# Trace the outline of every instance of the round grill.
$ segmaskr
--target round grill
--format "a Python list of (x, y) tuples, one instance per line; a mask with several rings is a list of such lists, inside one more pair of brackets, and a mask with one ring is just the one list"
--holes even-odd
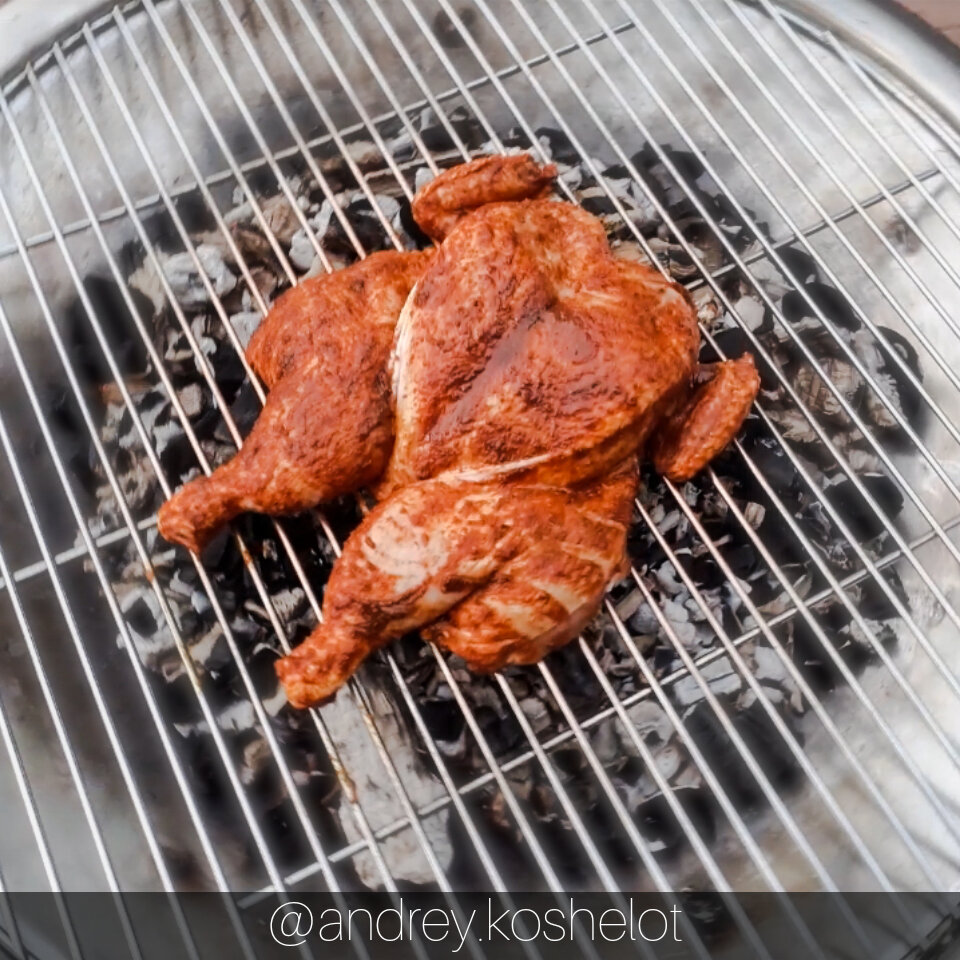
[[(959, 431), (960, 157), (949, 92), (956, 65), (931, 40), (868, 4), (876, 48), (867, 53), (842, 30), (859, 3), (832, 10), (730, 0), (464, 0), (249, 0), (139, 0), (99, 13), (18, 70), (0, 96), (0, 616), (5, 644), (0, 696), (0, 791), (11, 826), (0, 838), (3, 889), (260, 890), (228, 905), (242, 947), (242, 914), (260, 899), (295, 890), (439, 889), (453, 902), (461, 889), (717, 891), (739, 939), (765, 955), (762, 932), (730, 890), (948, 890), (960, 880), (958, 719)], [(482, 679), (413, 636), (377, 654), (330, 706), (300, 714), (286, 707), (272, 665), (316, 624), (326, 576), (367, 501), (338, 502), (298, 519), (243, 518), (197, 560), (157, 538), (155, 509), (183, 481), (230, 457), (265, 399), (242, 350), (275, 296), (305, 276), (338, 269), (375, 250), (424, 244), (408, 210), (412, 193), (442, 168), (477, 155), (519, 148), (560, 166), (559, 193), (601, 217), (621, 254), (646, 259), (686, 286), (700, 313), (704, 362), (752, 350), (763, 375), (763, 391), (739, 440), (699, 478), (678, 487), (646, 472), (629, 544), (632, 568), (583, 637), (539, 666)], [(783, 904), (784, 918), (811, 954), (830, 955), (829, 936)], [(838, 903), (836, 923), (865, 946), (877, 932)], [(924, 55), (931, 82), (920, 91), (901, 80)], [(923, 933), (948, 910), (931, 896)], [(6, 912), (8, 942), (22, 945), (19, 924)], [(895, 28), (900, 59), (880, 55)], [(119, 899), (128, 944), (137, 936)]]

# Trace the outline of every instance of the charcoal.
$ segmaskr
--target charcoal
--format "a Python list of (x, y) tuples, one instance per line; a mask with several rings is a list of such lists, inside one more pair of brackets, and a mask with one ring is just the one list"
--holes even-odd
[(819, 282), (813, 282), (802, 285), (803, 294), (798, 290), (792, 290), (783, 298), (781, 309), (787, 320), (792, 323), (797, 323), (806, 317), (813, 317), (816, 315), (807, 298), (824, 314), (828, 321), (845, 330), (856, 331), (861, 327), (861, 322), (856, 316), (847, 298), (832, 287)]
[(471, 35), (477, 26), (477, 12), (471, 8), (464, 8), (458, 12), (459, 24), (454, 20), (443, 10), (437, 12), (433, 19), (432, 26), (432, 33), (442, 45), (449, 49), (458, 49), (467, 45), (463, 33), (464, 29)]
[[(230, 414), (242, 437), (246, 438), (260, 414), (262, 410), (262, 403), (252, 383), (245, 381), (237, 394), (230, 407)], [(223, 438), (229, 443), (229, 438)]]
[[(881, 621), (888, 620), (899, 616), (893, 601), (876, 579), (870, 577), (861, 584), (858, 610), (868, 620)], [(895, 570), (891, 569), (883, 572), (882, 577), (889, 589), (905, 608), (909, 610), (909, 602), (905, 589), (899, 576)]]
[(195, 234), (213, 230), (216, 226), (216, 221), (211, 210), (200, 193), (191, 192), (180, 195), (175, 202), (175, 207), (178, 215), (188, 233)]
[(419, 703), (418, 707), (431, 736), (438, 740), (449, 741), (454, 741), (458, 739), (465, 725), (464, 715), (457, 704), (452, 700), (429, 699)]
[(187, 474), (196, 469), (198, 465), (195, 453), (188, 437), (184, 432), (167, 441), (160, 455), (160, 462), (164, 473), (172, 483), (179, 484)]
[[(828, 487), (824, 491), (829, 502), (837, 511), (856, 539), (861, 542), (877, 537), (885, 529), (883, 518), (878, 515), (848, 478)], [(895, 483), (888, 476), (876, 474), (862, 477), (861, 481), (886, 518), (893, 520), (903, 508), (903, 495)]]
[[(554, 162), (568, 164), (580, 164), (580, 155), (565, 133), (554, 128), (540, 127), (534, 131), (537, 139), (547, 145), (550, 159)], [(524, 146), (526, 143), (517, 143), (518, 146)]]
[(792, 274), (795, 282), (805, 284), (810, 281), (815, 281), (818, 275), (818, 269), (812, 255), (792, 247), (787, 247), (778, 251), (778, 256)]
[(582, 202), (582, 207), (597, 216), (616, 213), (616, 209), (612, 200), (607, 196), (592, 196), (585, 198)]
[(416, 245), (421, 247), (429, 245), (429, 239), (413, 218), (409, 200), (403, 199), (400, 204), (399, 214), (398, 214), (402, 228), (411, 238)]

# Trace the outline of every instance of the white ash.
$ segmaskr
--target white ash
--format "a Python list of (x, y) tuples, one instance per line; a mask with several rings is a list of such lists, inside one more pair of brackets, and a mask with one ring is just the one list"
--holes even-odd
[[(196, 263), (190, 253), (185, 252), (164, 258), (162, 262), (164, 273), (175, 297), (184, 307), (196, 307), (210, 302), (210, 294), (202, 280)], [(222, 297), (236, 287), (237, 279), (228, 267), (219, 247), (208, 244), (201, 244), (196, 247), (196, 255), (217, 296)]]

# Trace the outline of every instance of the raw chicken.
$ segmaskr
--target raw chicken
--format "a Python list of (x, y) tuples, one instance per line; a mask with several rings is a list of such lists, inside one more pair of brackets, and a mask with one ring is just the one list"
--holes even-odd
[[(694, 312), (684, 290), (645, 265), (613, 257), (599, 220), (574, 205), (546, 199), (555, 170), (518, 155), (485, 158), (446, 171), (416, 195), (412, 214), (439, 246), (433, 254), (380, 254), (279, 301), (250, 347), (251, 361), (273, 390), (260, 420), (236, 460), (177, 494), (160, 514), (163, 535), (195, 549), (226, 518), (245, 508), (285, 513), (373, 483), (380, 502), (348, 540), (326, 588), (323, 624), (277, 668), (292, 704), (303, 708), (332, 696), (373, 649), (417, 628), (482, 672), (538, 660), (576, 635), (595, 613), (609, 584), (623, 574), (625, 540), (637, 486), (637, 457), (650, 455), (659, 471), (678, 482), (693, 476), (734, 437), (760, 387), (751, 356), (706, 370), (711, 379), (697, 387), (699, 336)], [(377, 258), (359, 286), (351, 279)]]

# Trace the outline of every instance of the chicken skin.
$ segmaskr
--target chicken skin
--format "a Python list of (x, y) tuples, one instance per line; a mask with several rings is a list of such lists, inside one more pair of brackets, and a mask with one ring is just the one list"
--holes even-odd
[(270, 391), (265, 407), (237, 455), (210, 475), (189, 481), (159, 510), (159, 531), (166, 539), (198, 552), (220, 528), (244, 510), (275, 514), (293, 514), (368, 485), (380, 478), (394, 444), (389, 379), (386, 370), (396, 320), (412, 286), (433, 254), (429, 252), (379, 252), (335, 274), (308, 279), (280, 297), (251, 339), (245, 356)]
[(355, 489), (372, 488), (380, 501), (349, 538), (325, 588), (322, 625), (276, 667), (292, 706), (309, 707), (332, 696), (372, 650), (414, 629), (460, 656), (478, 672), (536, 661), (576, 636), (599, 608), (606, 588), (624, 572), (626, 535), (637, 491), (639, 458), (650, 458), (662, 474), (678, 482), (692, 477), (734, 438), (760, 386), (751, 355), (699, 369), (699, 334), (694, 310), (684, 290), (648, 266), (613, 256), (600, 221), (575, 205), (547, 199), (556, 170), (524, 155), (486, 157), (445, 171), (414, 197), (412, 215), (438, 247), (423, 253), (380, 253), (331, 276), (307, 281), (281, 297), (250, 342), (248, 358), (271, 392), (251, 435), (233, 461), (181, 489), (159, 512), (162, 535), (195, 550), (240, 510), (293, 513)]

